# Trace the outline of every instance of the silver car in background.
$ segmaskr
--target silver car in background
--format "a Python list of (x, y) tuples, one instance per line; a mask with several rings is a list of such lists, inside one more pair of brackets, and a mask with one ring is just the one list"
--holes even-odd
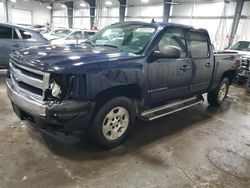
[(43, 37), (38, 31), (22, 26), (9, 24), (1, 23), (0, 24), (0, 74), (5, 74), (9, 66), (9, 54), (13, 51), (17, 49), (31, 47), (31, 46), (35, 46), (49, 44), (48, 40)]
[(51, 43), (51, 44), (58, 45), (78, 44), (79, 44), (85, 41), (97, 32), (96, 30), (88, 30), (70, 29), (65, 28), (67, 29), (60, 28), (62, 29), (53, 29), (50, 33), (44, 34), (44, 37), (48, 39)]

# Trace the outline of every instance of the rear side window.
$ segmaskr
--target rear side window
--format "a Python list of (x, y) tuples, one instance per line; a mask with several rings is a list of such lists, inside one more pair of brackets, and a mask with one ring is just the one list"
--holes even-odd
[(209, 52), (207, 36), (205, 33), (196, 31), (189, 31), (189, 35), (188, 39), (189, 43), (189, 47), (193, 58), (208, 58), (209, 56)]
[(28, 32), (23, 30), (19, 30), (22, 37), (22, 39), (31, 39), (32, 37), (31, 33)]
[(2, 27), (0, 25), (0, 39), (12, 39), (12, 28)]

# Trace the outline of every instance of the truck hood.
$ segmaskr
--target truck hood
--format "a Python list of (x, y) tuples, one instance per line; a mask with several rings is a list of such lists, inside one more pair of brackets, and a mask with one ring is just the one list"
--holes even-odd
[(135, 54), (122, 52), (118, 49), (107, 47), (93, 47), (87, 44), (85, 45), (77, 45), (71, 44), (73, 45), (62, 46), (54, 45), (35, 47), (24, 49), (17, 51), (10, 56), (15, 59), (18, 63), (35, 69), (40, 70), (47, 72), (61, 72), (70, 73), (74, 72), (74, 73), (83, 71), (83, 67), (87, 67), (92, 69), (97, 68), (103, 64), (108, 62), (112, 62), (118, 60), (133, 58), (140, 56)]

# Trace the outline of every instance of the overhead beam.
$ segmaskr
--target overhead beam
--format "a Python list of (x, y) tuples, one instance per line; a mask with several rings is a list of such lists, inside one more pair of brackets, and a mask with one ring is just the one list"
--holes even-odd
[(171, 3), (172, 5), (172, 0), (164, 0), (163, 3), (163, 22), (167, 22), (165, 23), (169, 22), (170, 13)]
[(67, 7), (67, 12), (68, 20), (69, 28), (73, 28), (73, 1), (71, 2), (65, 2), (65, 4)]
[(90, 10), (90, 29), (92, 29), (94, 25), (95, 19), (96, 5), (96, 0), (85, 0), (85, 2), (89, 4)]
[(127, 0), (119, 0), (120, 5), (119, 8), (119, 20), (120, 22), (124, 22), (125, 20), (125, 16), (126, 8)]
[(6, 21), (8, 24), (9, 20), (9, 12), (8, 8), (9, 4), (8, 6), (9, 2), (8, 1), (10, 0), (5, 0), (5, 9)]
[(244, 0), (238, 0), (236, 5), (234, 17), (231, 31), (229, 40), (228, 47), (229, 47), (233, 44), (234, 38), (236, 34), (238, 27), (241, 16), (242, 11), (244, 2)]
[(52, 28), (53, 24), (53, 15), (54, 7), (53, 3), (50, 3), (51, 8), (50, 11), (50, 25)]

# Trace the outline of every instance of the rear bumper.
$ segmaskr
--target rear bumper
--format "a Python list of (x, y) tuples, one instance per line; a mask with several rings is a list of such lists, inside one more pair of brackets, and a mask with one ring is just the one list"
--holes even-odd
[(7, 78), (6, 83), (7, 93), (12, 103), (13, 108), (15, 112), (19, 117), (21, 119), (27, 119), (38, 125), (40, 128), (44, 127), (51, 127), (62, 131), (63, 132), (68, 132), (82, 129), (89, 126), (93, 114), (95, 103), (91, 102), (74, 101), (68, 100), (60, 102), (55, 102), (53, 101), (49, 102), (39, 101), (19, 91), (18, 90), (11, 81), (11, 79)]

